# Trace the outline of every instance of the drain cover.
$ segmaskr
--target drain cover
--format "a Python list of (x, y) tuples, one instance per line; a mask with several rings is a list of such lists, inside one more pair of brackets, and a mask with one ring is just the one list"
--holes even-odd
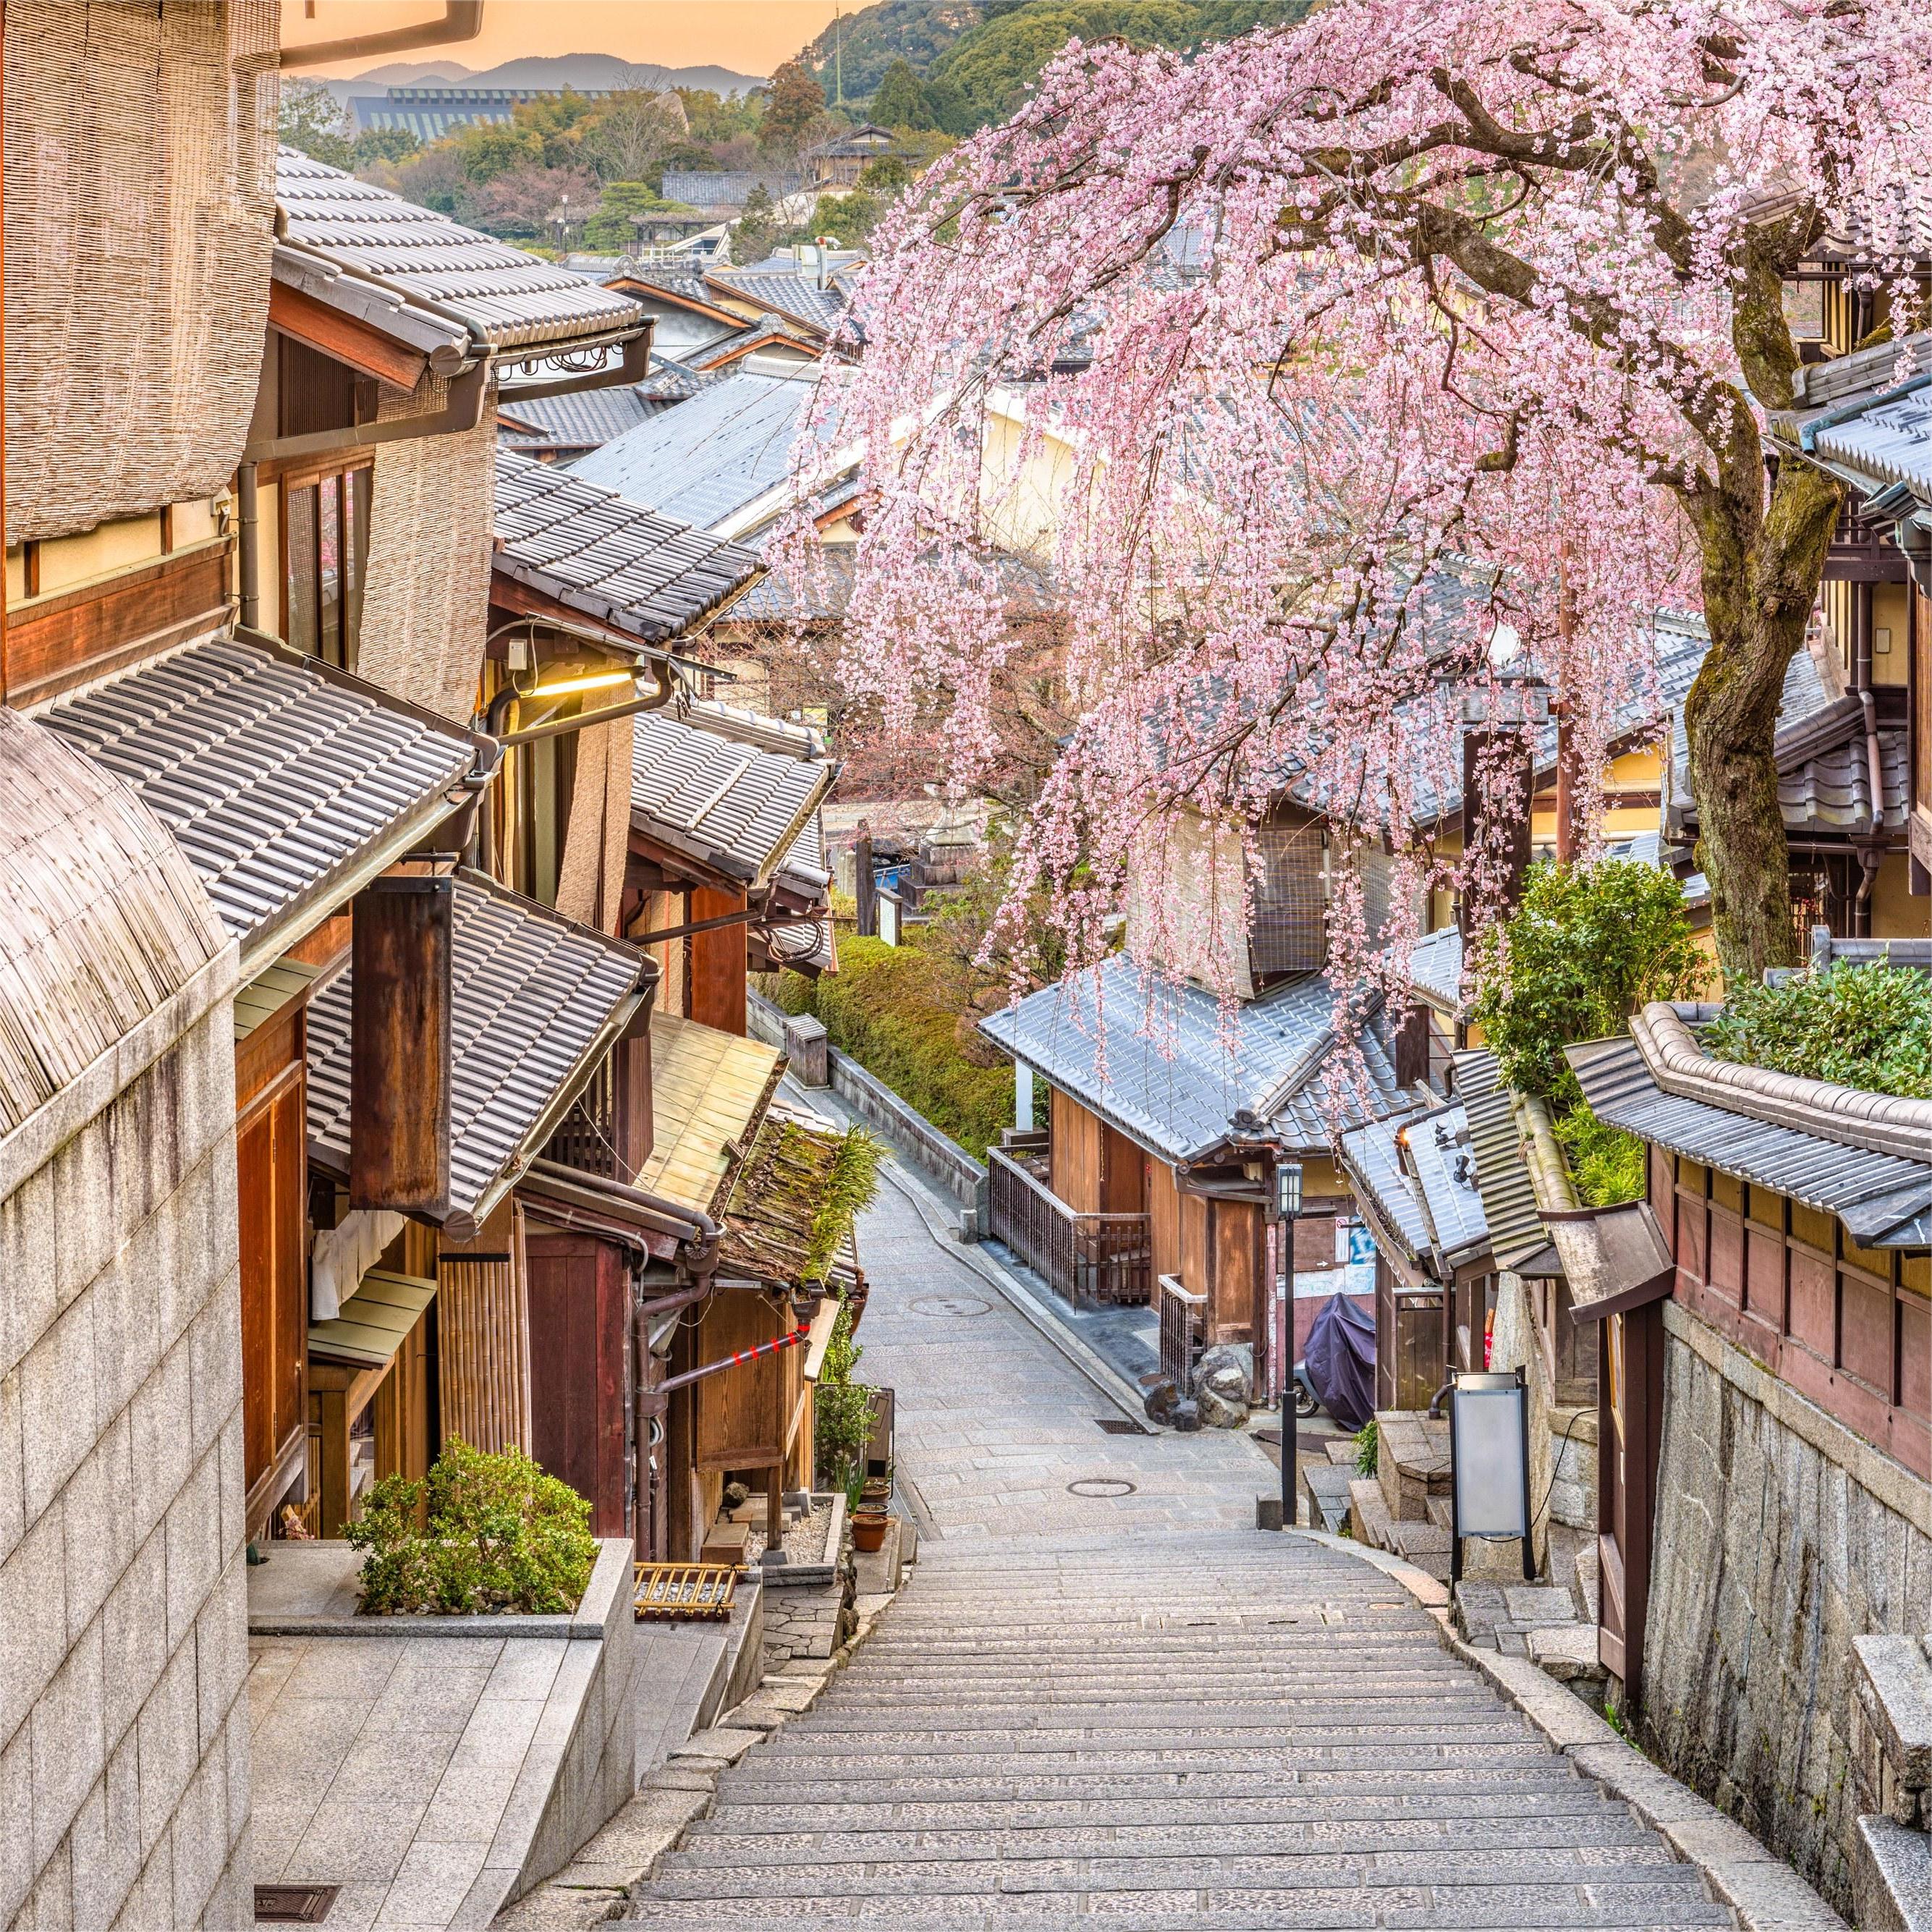
[(262, 1884), (254, 1887), (255, 1918), (257, 1923), (315, 1924), (325, 1921), (340, 1888), (333, 1885)]
[(925, 1316), (956, 1318), (965, 1318), (984, 1316), (991, 1312), (991, 1304), (968, 1295), (940, 1294), (916, 1297), (906, 1305), (910, 1312)]
[(1097, 1428), (1111, 1435), (1144, 1436), (1152, 1433), (1148, 1429), (1130, 1418), (1095, 1418)]
[(1136, 1493), (1136, 1485), (1124, 1479), (1112, 1478), (1078, 1479), (1066, 1486), (1069, 1493), (1089, 1498), (1115, 1498)]

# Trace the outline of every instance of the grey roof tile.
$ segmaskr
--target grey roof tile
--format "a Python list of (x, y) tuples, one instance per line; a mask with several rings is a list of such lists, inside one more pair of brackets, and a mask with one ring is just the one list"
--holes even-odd
[(697, 704), (682, 719), (662, 711), (640, 713), (633, 721), (632, 818), (638, 830), (728, 875), (763, 884), (790, 855), (836, 776), (836, 765), (806, 748), (776, 748), (723, 728), (714, 728), (713, 707)]
[(131, 785), (186, 853), (228, 932), (250, 946), (334, 890), (357, 865), (407, 829), (421, 831), (440, 815), (447, 794), (476, 764), (476, 744), (468, 735), (400, 707), (374, 688), (302, 661), (222, 638), (190, 645), (55, 700), (42, 717), (47, 727)]
[(1405, 1245), (1409, 1260), (1426, 1266), (1438, 1280), (1448, 1279), (1456, 1267), (1486, 1248), (1490, 1235), (1474, 1170), (1468, 1117), (1462, 1106), (1452, 1104), (1371, 1122), (1340, 1136), (1340, 1156), (1355, 1186), (1370, 1192), (1385, 1223)]
[(427, 300), (456, 313), (494, 349), (548, 346), (636, 328), (645, 320), (644, 310), (630, 299), (284, 146), (278, 152), (276, 200), (286, 239), (410, 297)]
[[(1288, 982), (1226, 1013), (1219, 998), (1201, 987), (1147, 971), (1118, 954), (980, 1022), (980, 1030), (996, 1044), (1166, 1161), (1186, 1159), (1225, 1139), (1234, 1112), (1247, 1108), (1270, 1120), (1288, 1145), (1325, 1153), (1334, 1134), (1323, 1106), (1319, 1074), (1336, 1042), (1331, 1024), (1335, 990), (1324, 975)], [(1372, 1094), (1366, 1108), (1357, 1099), (1344, 1107), (1343, 1124), (1389, 1110), (1400, 1102), (1384, 1045), (1371, 1028), (1360, 1039)]]
[(1439, 1006), (1452, 1011), (1460, 1007), (1462, 1000), (1461, 982), (1463, 948), (1460, 928), (1450, 926), (1420, 937), (1412, 950), (1408, 964), (1409, 976), (1418, 994)]
[(786, 479), (790, 472), (792, 447), (814, 391), (812, 380), (742, 373), (733, 376), (650, 419), (572, 466), (572, 473), (670, 517), (706, 527), (712, 526)]
[(682, 202), (700, 210), (715, 208), (742, 209), (756, 188), (762, 184), (775, 202), (800, 192), (805, 185), (800, 176), (752, 171), (667, 170), (662, 174), (660, 192), (666, 200)]
[[(462, 872), (456, 883), (452, 976), (452, 1214), (473, 1216), (512, 1168), (539, 1151), (532, 1138), (588, 1077), (609, 1043), (608, 1028), (638, 989), (649, 964), (638, 950), (569, 921), (476, 873)], [(349, 1157), (350, 1042), (352, 968), (345, 968), (312, 998), (308, 1012), (308, 1136), (311, 1158), (334, 1172), (346, 1174)]]
[(634, 427), (652, 411), (640, 383), (519, 401), (513, 390), (498, 394), (499, 446), (526, 446), (578, 454), (596, 448)]
[(1499, 1266), (1540, 1276), (1559, 1272), (1541, 1216), (1517, 1126), (1513, 1093), (1502, 1082), (1494, 1054), (1480, 1049), (1457, 1054), (1454, 1062), (1455, 1091), (1465, 1110), (1483, 1210), (1493, 1252)]
[(723, 604), (761, 568), (754, 552), (650, 511), (563, 468), (500, 448), (496, 455), (494, 568), (649, 645), (668, 644)]
[(1403, 1169), (1396, 1143), (1396, 1135), (1414, 1115), (1396, 1115), (1353, 1129), (1339, 1137), (1338, 1159), (1358, 1196), (1366, 1196), (1378, 1217), (1402, 1245), (1405, 1258), (1414, 1265), (1424, 1263), (1431, 1247), (1431, 1230), (1414, 1183)]
[(765, 262), (743, 268), (713, 268), (706, 274), (711, 286), (791, 321), (820, 336), (829, 336), (838, 326), (848, 307), (848, 290), (838, 278), (830, 278), (822, 288), (814, 272), (787, 262), (779, 266)]
[(1932, 1159), (1923, 1162), (1846, 1145), (1664, 1091), (1658, 1086), (1635, 1040), (1617, 1037), (1565, 1049), (1591, 1108), (1599, 1118), (1684, 1156), (1765, 1186), (1840, 1217), (1863, 1244), (1923, 1246), (1932, 1242)]

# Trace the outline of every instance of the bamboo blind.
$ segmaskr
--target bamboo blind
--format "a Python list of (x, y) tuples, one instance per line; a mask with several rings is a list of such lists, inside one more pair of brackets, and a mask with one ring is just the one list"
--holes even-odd
[(0, 1134), (16, 1126), (183, 986), (227, 943), (202, 886), (169, 834), (122, 784), (42, 726), (0, 708), (0, 874), (8, 884), (0, 909)]
[(7, 543), (59, 536), (224, 490), (242, 451), (258, 388), (270, 276), (278, 93), (278, 18), (274, 0), (197, 0), (196, 4), (128, 4), (126, 0), (12, 0), (4, 7)]
[(472, 718), (478, 693), (490, 593), (494, 434), (494, 396), (486, 398), (482, 422), (470, 432), (385, 443), (376, 450), (370, 507), (370, 548), (357, 672), (390, 692), (463, 723)]
[(556, 910), (597, 930), (617, 934), (630, 825), (632, 730), (628, 718), (585, 728), (580, 734), (572, 796), (557, 892)]
[(529, 1451), (531, 1446), (531, 1393), (528, 1320), (522, 1262), (522, 1220), (515, 1216), (512, 1246), (508, 1254), (443, 1253), (438, 1260), (437, 1329), (440, 1425), (443, 1436), (458, 1436), (474, 1448), (494, 1452), (513, 1445)]

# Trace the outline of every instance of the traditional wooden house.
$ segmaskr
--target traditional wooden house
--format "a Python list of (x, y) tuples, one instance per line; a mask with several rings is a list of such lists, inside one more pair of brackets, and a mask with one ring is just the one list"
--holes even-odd
[[(1553, 1220), (1580, 1318), (1600, 1326), (1601, 1656), (1646, 1748), (1674, 1773), (1727, 1802), (1763, 1840), (1863, 1923), (1878, 1923), (1886, 1866), (1922, 1883), (1932, 1844), (1877, 1815), (1909, 1802), (1915, 1776), (1888, 1754), (1932, 1684), (1922, 1657), (1902, 1677), (1886, 1669), (1883, 1640), (1923, 1636), (1926, 1594), (1914, 1582), (1932, 1562), (1932, 1102), (1882, 1096), (1710, 1058), (1698, 1038), (1711, 1008), (1652, 1005), (1634, 1022), (1631, 1036), (1570, 1048), (1569, 1060), (1596, 1115), (1648, 1143), (1647, 1200), (1618, 1209)], [(1838, 940), (1820, 932), (1815, 961), (1883, 958), (1899, 970), (1932, 970), (1928, 943)]]
[[(1309, 878), (1300, 852), (1286, 842), (1252, 930), (1241, 936), (1250, 972), (1231, 1011), (1208, 986), (1118, 955), (980, 1022), (982, 1033), (1016, 1060), (1020, 1125), (988, 1153), (990, 1232), (1060, 1293), (1078, 1303), (1159, 1305), (1162, 1368), (1185, 1390), (1200, 1348), (1232, 1343), (1252, 1350), (1256, 1390), (1278, 1390), (1292, 1348), (1296, 1360), (1322, 1300), (1336, 1288), (1336, 1217), (1352, 1216), (1354, 1204), (1331, 1152), (1334, 1126), (1395, 1110), (1402, 1098), (1378, 1016), (1371, 1014), (1360, 1036), (1364, 1088), (1344, 1085), (1330, 1102), (1322, 1078), (1335, 1053), (1334, 988), (1323, 974), (1318, 868)], [(1291, 1256), (1271, 1209), (1276, 1166), (1292, 1159), (1304, 1166), (1303, 1204)], [(1034, 1127), (1035, 1077), (1048, 1087), (1046, 1126)]]
[(1923, 362), (1932, 348), (1930, 332), (1801, 370), (1796, 407), (1773, 418), (1773, 438), (1784, 460), (1813, 462), (1848, 486), (1848, 500), (1828, 562), (1821, 610), (1828, 685), (1818, 725), (1832, 734), (1840, 772), (1840, 852), (1820, 854), (1836, 863), (1832, 931), (1843, 936), (1862, 922), (1872, 935), (1923, 936), (1928, 927), (1924, 896), (1932, 892), (1932, 405)]
[(856, 185), (867, 166), (873, 161), (897, 154), (898, 140), (890, 129), (868, 122), (847, 129), (808, 149), (803, 158), (815, 184), (821, 190), (848, 189)]

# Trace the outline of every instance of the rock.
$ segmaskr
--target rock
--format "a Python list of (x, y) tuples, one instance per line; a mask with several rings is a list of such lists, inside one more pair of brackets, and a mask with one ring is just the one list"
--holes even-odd
[(1190, 1400), (1183, 1400), (1175, 1404), (1170, 1424), (1177, 1432), (1198, 1432), (1203, 1426), (1196, 1403)]
[(1172, 1378), (1162, 1376), (1148, 1388), (1144, 1398), (1144, 1410), (1149, 1420), (1158, 1424), (1172, 1425), (1180, 1399), (1178, 1387)]
[(1252, 1364), (1252, 1351), (1243, 1345), (1222, 1345), (1208, 1349), (1201, 1358), (1194, 1376), (1194, 1395), (1201, 1422), (1206, 1426), (1227, 1429), (1244, 1427), (1249, 1418)]

